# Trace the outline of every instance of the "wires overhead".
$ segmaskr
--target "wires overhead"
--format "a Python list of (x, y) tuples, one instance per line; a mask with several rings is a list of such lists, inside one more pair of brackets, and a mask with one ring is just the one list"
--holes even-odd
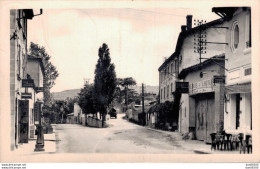
[(144, 12), (152, 13), (162, 15), (168, 15), (178, 17), (186, 17), (186, 15), (178, 15), (166, 13), (151, 11), (146, 10), (131, 8), (125, 8), (127, 9), (139, 11)]

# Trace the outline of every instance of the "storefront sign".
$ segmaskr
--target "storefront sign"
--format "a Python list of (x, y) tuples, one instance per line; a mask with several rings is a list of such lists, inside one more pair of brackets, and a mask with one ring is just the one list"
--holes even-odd
[(215, 76), (213, 77), (213, 81), (214, 85), (216, 83), (223, 83), (224, 85), (225, 81), (225, 76)]
[(215, 91), (215, 87), (213, 86), (212, 79), (208, 79), (206, 80), (197, 82), (191, 83), (189, 87), (190, 91), (190, 94), (194, 94), (203, 93), (211, 92)]
[(22, 87), (29, 87), (33, 88), (34, 86), (34, 80), (32, 79), (22, 79)]
[(38, 92), (36, 93), (43, 92), (43, 87), (35, 87), (35, 91)]
[(189, 82), (176, 82), (176, 92), (181, 93), (189, 93)]
[(32, 99), (32, 93), (21, 93), (21, 98), (24, 99)]

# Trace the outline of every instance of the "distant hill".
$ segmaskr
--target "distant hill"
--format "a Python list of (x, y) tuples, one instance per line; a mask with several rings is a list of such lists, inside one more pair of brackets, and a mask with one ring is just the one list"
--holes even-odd
[(52, 94), (55, 100), (64, 100), (69, 97), (69, 98), (73, 98), (77, 96), (78, 96), (78, 94), (80, 91), (80, 89), (70, 89), (72, 90), (67, 90), (59, 92), (53, 92)]
[[(64, 100), (69, 97), (69, 98), (73, 98), (77, 96), (80, 91), (80, 89), (72, 89), (70, 90), (66, 90), (59, 92), (53, 92), (52, 94), (55, 100)], [(147, 86), (149, 85), (145, 86), (145, 93), (153, 93), (157, 95), (159, 91), (159, 87), (157, 86)], [(142, 90), (141, 91), (141, 86), (135, 86), (131, 87), (133, 89), (138, 93), (140, 94)]]

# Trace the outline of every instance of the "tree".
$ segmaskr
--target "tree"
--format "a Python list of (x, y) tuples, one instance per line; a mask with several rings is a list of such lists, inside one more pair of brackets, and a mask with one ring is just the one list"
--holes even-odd
[(78, 93), (78, 103), (81, 108), (83, 113), (86, 114), (96, 114), (95, 103), (93, 93), (93, 89), (94, 89), (93, 85), (91, 85), (85, 84), (85, 85), (80, 91), (80, 93)]
[(136, 81), (131, 77), (126, 77), (128, 78), (118, 79), (119, 86), (120, 85), (125, 88), (125, 99), (126, 111), (128, 108), (128, 98), (129, 86), (133, 86), (136, 85)]
[(111, 63), (111, 60), (108, 45), (104, 43), (103, 42), (102, 47), (99, 48), (99, 54), (98, 52), (99, 58), (96, 67), (95, 71), (94, 88), (94, 92), (95, 100), (97, 107), (96, 107), (102, 116), (102, 124), (104, 128), (104, 125), (105, 117), (107, 113), (107, 109), (112, 102), (114, 98), (115, 91), (117, 84), (116, 77), (115, 68), (114, 64)]
[(46, 52), (45, 47), (39, 45), (32, 42), (31, 42), (30, 46), (29, 53), (31, 56), (31, 57), (40, 58), (42, 59), (44, 68), (43, 86), (44, 100), (44, 105), (46, 106), (50, 106), (50, 102), (51, 98), (50, 89), (55, 85), (55, 81), (56, 79), (59, 75), (57, 70), (56, 69), (56, 68), (50, 61), (51, 56)]

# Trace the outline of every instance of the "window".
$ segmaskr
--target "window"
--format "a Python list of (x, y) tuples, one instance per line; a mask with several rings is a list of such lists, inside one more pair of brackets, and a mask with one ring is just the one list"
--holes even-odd
[(178, 74), (178, 62), (179, 61), (175, 60), (175, 73)]
[(169, 65), (167, 68), (167, 78), (169, 78), (169, 72), (170, 74), (169, 69)]
[(237, 20), (236, 22), (234, 22), (232, 26), (232, 30), (231, 33), (232, 31), (231, 38), (231, 49), (233, 52), (236, 48), (237, 49), (239, 42), (239, 28)]
[(17, 72), (18, 78), (20, 78), (21, 64), (21, 48), (19, 44), (17, 47), (18, 48), (17, 59)]
[(161, 101), (163, 98), (163, 89), (161, 89), (161, 94), (160, 92), (161, 97)]
[(177, 72), (176, 71), (175, 67), (176, 65), (176, 60), (174, 60), (173, 62), (173, 66), (172, 70), (173, 68), (173, 73)]
[(171, 93), (173, 90), (173, 83), (171, 83)]
[(165, 86), (164, 88), (164, 100), (165, 98)]
[(179, 59), (179, 63), (181, 66), (182, 60), (182, 56), (180, 54)]
[(169, 97), (169, 85), (167, 85), (167, 100)]
[(239, 39), (239, 30), (238, 25), (236, 25), (234, 31), (234, 47), (237, 48), (238, 47)]
[(236, 128), (237, 130), (239, 126), (240, 128), (240, 113), (241, 115), (240, 106), (240, 96), (241, 98), (240, 94), (236, 94)]
[(175, 72), (173, 70), (173, 63), (171, 63), (171, 71), (170, 69), (171, 73)]

